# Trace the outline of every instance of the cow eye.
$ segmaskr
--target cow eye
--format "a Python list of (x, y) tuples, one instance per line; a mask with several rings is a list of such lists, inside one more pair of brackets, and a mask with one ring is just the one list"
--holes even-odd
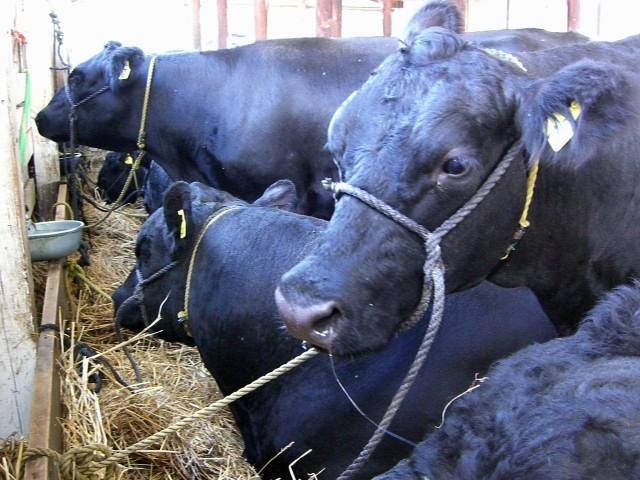
[(470, 163), (469, 158), (462, 156), (456, 156), (446, 160), (443, 164), (442, 167), (443, 172), (449, 175), (460, 175), (466, 172), (469, 167)]
[(68, 82), (71, 87), (78, 87), (83, 83), (84, 79), (84, 75), (79, 72), (74, 72), (68, 77)]

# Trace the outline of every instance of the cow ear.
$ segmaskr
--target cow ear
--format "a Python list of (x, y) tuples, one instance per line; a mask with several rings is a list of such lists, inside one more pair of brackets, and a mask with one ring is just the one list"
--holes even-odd
[(288, 211), (292, 211), (295, 209), (297, 202), (296, 188), (292, 181), (285, 179), (283, 180), (279, 180), (266, 189), (262, 196), (252, 203), (256, 206), (278, 208)]
[(414, 38), (422, 31), (431, 27), (441, 27), (452, 31), (456, 33), (462, 33), (464, 30), (463, 26), (464, 24), (462, 15), (456, 6), (445, 0), (435, 0), (424, 4), (414, 13), (405, 27), (403, 38), (403, 43), (410, 46), (413, 42)]
[(168, 231), (172, 236), (174, 240), (174, 250), (173, 254), (174, 258), (179, 258), (184, 255), (186, 250), (188, 237), (194, 229), (192, 219), (192, 202), (191, 189), (189, 184), (183, 181), (179, 181), (172, 184), (164, 194), (163, 203), (164, 216)]
[(135, 79), (141, 76), (140, 67), (144, 64), (145, 56), (142, 50), (137, 47), (118, 47), (112, 49), (108, 74), (109, 76), (109, 84), (112, 90), (116, 91), (129, 85), (133, 84)]
[(519, 90), (519, 102), (516, 114), (516, 124), (521, 133), (524, 146), (532, 157), (538, 157), (546, 151), (556, 161), (581, 161), (592, 157), (601, 145), (611, 139), (632, 114), (627, 105), (631, 104), (628, 98), (634, 94), (628, 72), (616, 65), (585, 60), (568, 65), (551, 76)]
[(225, 191), (204, 184), (199, 182), (191, 182), (192, 192), (192, 197), (194, 201), (196, 200), (202, 203), (221, 203), (225, 204), (232, 203), (242, 203), (241, 200)]

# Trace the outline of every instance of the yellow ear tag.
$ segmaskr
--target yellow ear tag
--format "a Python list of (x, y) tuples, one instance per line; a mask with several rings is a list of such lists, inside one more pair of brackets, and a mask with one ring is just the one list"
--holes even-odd
[(181, 209), (177, 212), (180, 217), (181, 217), (180, 236), (181, 239), (186, 237), (186, 227), (187, 227), (185, 218), (185, 214), (183, 209)]
[(131, 155), (129, 154), (127, 154), (124, 160), (124, 164), (131, 165), (133, 164), (133, 159)]
[[(549, 144), (555, 153), (560, 150), (570, 141), (574, 134), (572, 125), (565, 116), (555, 111), (551, 116), (547, 118), (546, 127), (546, 133)], [(576, 101), (572, 101), (569, 110), (574, 120), (577, 120), (581, 112), (581, 105)]]
[(126, 59), (124, 64), (123, 69), (118, 78), (120, 80), (124, 80), (128, 79), (131, 71), (130, 66), (130, 64), (128, 60), (127, 61)]

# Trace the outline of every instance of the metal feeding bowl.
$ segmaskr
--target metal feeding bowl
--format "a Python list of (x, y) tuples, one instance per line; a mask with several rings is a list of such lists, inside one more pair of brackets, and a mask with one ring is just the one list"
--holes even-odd
[(80, 244), (82, 236), (82, 229), (85, 223), (75, 220), (58, 220), (56, 221), (41, 222), (33, 223), (29, 222), (27, 226), (27, 230), (31, 260), (35, 262), (42, 261), (55, 260), (66, 256), (77, 250)]

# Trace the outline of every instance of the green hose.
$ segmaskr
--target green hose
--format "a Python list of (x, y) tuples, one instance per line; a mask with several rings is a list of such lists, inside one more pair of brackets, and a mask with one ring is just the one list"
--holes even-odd
[(19, 135), (19, 161), (21, 168), (24, 164), (24, 159), (26, 144), (26, 133), (28, 126), (30, 107), (30, 77), (29, 72), (26, 68), (24, 71), (25, 77), (25, 97), (23, 107), (22, 117)]

